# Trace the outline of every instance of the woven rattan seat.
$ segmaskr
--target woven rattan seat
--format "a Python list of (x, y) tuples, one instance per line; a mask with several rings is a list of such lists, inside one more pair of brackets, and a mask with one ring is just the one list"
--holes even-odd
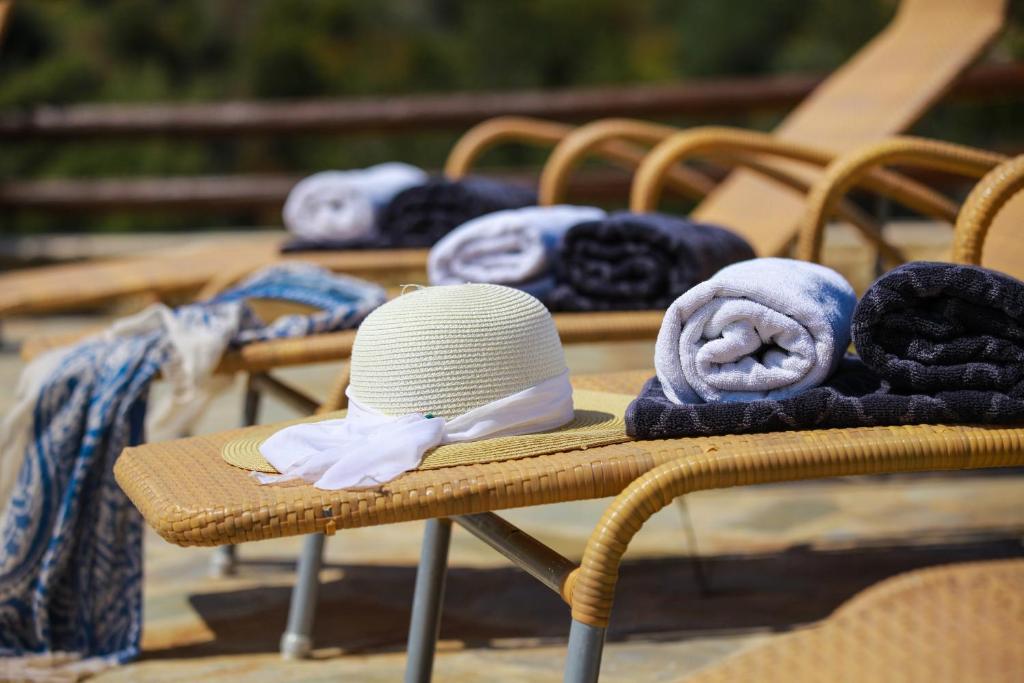
[[(691, 462), (695, 470), (705, 469), (717, 485), (725, 486), (784, 478), (811, 478), (844, 474), (1024, 464), (1024, 429), (954, 426), (915, 426), (799, 432), (638, 442), (504, 462), (411, 472), (388, 484), (383, 491), (322, 491), (307, 485), (262, 487), (244, 471), (226, 464), (220, 456), (221, 446), (244, 430), (238, 430), (127, 449), (115, 465), (117, 480), (159, 535), (178, 545), (214, 545), (349, 528), (615, 495), (641, 474), (670, 461)], [(629, 372), (575, 378), (576, 387), (634, 394), (651, 372)]]
[(926, 681), (930, 683), (1007, 683), (1024, 680), (1024, 648), (1019, 645), (1024, 629), (1024, 560), (1016, 559), (962, 564), (923, 569), (896, 576), (860, 592), (818, 625), (773, 639), (767, 643), (738, 654), (717, 665), (684, 679), (688, 683), (719, 683), (745, 681), (792, 683), (830, 681), (837, 683), (887, 681)]

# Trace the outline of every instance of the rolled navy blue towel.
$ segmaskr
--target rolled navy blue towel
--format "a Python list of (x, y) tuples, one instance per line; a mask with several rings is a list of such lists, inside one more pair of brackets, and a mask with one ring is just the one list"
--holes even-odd
[(952, 388), (986, 391), (1011, 392), (1024, 381), (1024, 283), (1003, 273), (976, 266), (927, 262), (914, 262), (897, 267), (877, 280), (858, 304), (853, 321), (852, 334), (858, 353), (865, 363), (901, 390), (917, 392), (943, 391)]
[(433, 179), (398, 193), (382, 210), (379, 221), (381, 236), (389, 246), (399, 248), (430, 247), (456, 227), (476, 217), (497, 211), (535, 205), (538, 198), (533, 190), (514, 184), (487, 178), (468, 177), (460, 180)]
[(853, 339), (861, 358), (847, 356), (827, 383), (784, 399), (721, 403), (673, 403), (665, 394), (657, 378), (651, 378), (626, 413), (627, 433), (641, 439), (671, 438), (805, 429), (948, 423), (1009, 424), (1024, 421), (1024, 283), (1001, 273), (973, 266), (920, 262), (904, 265), (881, 277), (866, 293), (853, 316)]
[(578, 224), (568, 231), (556, 264), (557, 284), (548, 301), (551, 310), (570, 311), (631, 310), (664, 309), (689, 288), (707, 279), (725, 265), (753, 258), (755, 253), (742, 237), (722, 228), (658, 213), (639, 214), (628, 212), (616, 212), (603, 219)]

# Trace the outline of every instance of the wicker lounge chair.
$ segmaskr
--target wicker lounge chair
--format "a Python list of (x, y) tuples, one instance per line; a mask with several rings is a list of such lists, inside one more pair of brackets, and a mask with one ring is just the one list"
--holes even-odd
[[(747, 169), (733, 174), (712, 192), (695, 213), (699, 218), (735, 227), (750, 240), (760, 254), (775, 254), (791, 242), (801, 207), (800, 196), (785, 187), (804, 187), (816, 174), (803, 163), (768, 162), (761, 157), (778, 151), (784, 159), (797, 158), (816, 166), (830, 161), (831, 155), (903, 130), (920, 117), (996, 36), (1004, 23), (1005, 0), (904, 0), (890, 26), (833, 75), (782, 123), (775, 133), (781, 143), (778, 150), (762, 141), (746, 145), (760, 154), (755, 159), (742, 152), (747, 142), (730, 138), (707, 147), (718, 139), (717, 131), (699, 131), (702, 148), (697, 150), (678, 140), (662, 150), (666, 175), (653, 166), (638, 180), (652, 188), (634, 202), (635, 208), (649, 207), (661, 185), (666, 183), (698, 197), (710, 191), (713, 185), (697, 173), (675, 166), (667, 157), (711, 153), (731, 164), (744, 157)], [(0, 275), (0, 317), (18, 312), (52, 312), (139, 294), (161, 297), (193, 294), (222, 273), (224, 251), (229, 248), (234, 266), (247, 271), (281, 257), (271, 243), (242, 245), (236, 239), (229, 244), (184, 247), (171, 251), (83, 264), (54, 266)], [(658, 142), (678, 131), (670, 127), (632, 122), (615, 121), (584, 128), (578, 135), (561, 143), (545, 175), (541, 198), (550, 203), (561, 196), (566, 171), (585, 153), (595, 151), (617, 163), (633, 166), (644, 156), (636, 143)], [(445, 170), (454, 178), (463, 175), (482, 151), (500, 142), (518, 140), (549, 145), (563, 140), (570, 129), (561, 124), (500, 118), (472, 130), (454, 149)], [(426, 252), (414, 251), (304, 253), (300, 257), (337, 270), (381, 280), (387, 273), (400, 272), (392, 282), (410, 281), (407, 268), (422, 273)], [(871, 233), (869, 221), (848, 216)], [(937, 205), (934, 210), (949, 213), (949, 206)]]
[[(632, 538), (651, 515), (686, 493), (704, 489), (838, 476), (1024, 465), (1024, 427), (982, 427), (962, 425), (924, 425), (916, 426), (841, 429), (637, 442), (503, 462), (409, 472), (388, 485), (384, 491), (320, 491), (308, 486), (261, 487), (244, 472), (222, 462), (219, 448), (243, 430), (127, 449), (114, 467), (117, 479), (149, 523), (165, 540), (182, 545), (217, 545), (299, 534), (318, 540), (340, 529), (422, 519), (428, 519), (414, 601), (407, 666), (407, 681), (429, 680), (440, 612), (448, 544), (453, 520), (499, 551), (564, 598), (572, 611), (566, 681), (596, 681), (620, 564)], [(494, 514), (500, 509), (608, 496), (618, 494), (594, 529), (578, 567)], [(962, 209), (955, 241), (954, 261), (979, 263), (994, 219), (1024, 185), (1024, 157), (996, 166), (975, 189)], [(649, 371), (575, 378), (576, 387), (635, 393)], [(964, 148), (930, 143), (933, 158), (963, 158)], [(920, 140), (896, 140), (885, 145), (923, 148)], [(828, 195), (825, 178), (814, 193)], [(838, 169), (852, 163), (844, 157), (831, 168)], [(875, 152), (874, 158), (908, 160)], [(315, 591), (315, 581), (299, 584)], [(976, 158), (975, 172), (985, 163)]]
[[(556, 146), (541, 178), (541, 200), (548, 204), (562, 201), (571, 171), (587, 153), (599, 153), (617, 163), (633, 166), (643, 159), (635, 179), (631, 203), (639, 211), (654, 209), (663, 186), (670, 185), (696, 197), (711, 192), (694, 213), (697, 218), (736, 227), (763, 256), (785, 251), (797, 234), (804, 192), (834, 156), (905, 128), (920, 116), (997, 34), (1003, 23), (1006, 1), (904, 0), (890, 26), (833, 75), (781, 124), (774, 135), (719, 128), (700, 128), (682, 132), (668, 126), (628, 120), (602, 120), (576, 129), (559, 123), (508, 117), (488, 121), (467, 132), (451, 151), (445, 173), (453, 178), (465, 175), (484, 152), (497, 144), (513, 141)], [(210, 293), (277, 257), (273, 244), (232, 244), (233, 269), (224, 273), (222, 249), (182, 247), (172, 253), (72, 266), (56, 266), (0, 275), (0, 313), (50, 311), (130, 294), (184, 295), (203, 287)], [(239, 358), (226, 359), (224, 369), (262, 371), (281, 366), (347, 358), (353, 334), (340, 333), (309, 340), (288, 340), (245, 349)], [(422, 278), (424, 250), (304, 253), (301, 258), (338, 270), (396, 284)], [(566, 342), (654, 338), (660, 318), (648, 312), (558, 315), (558, 324)], [(940, 220), (955, 220), (956, 205), (915, 183), (874, 169), (862, 175), (861, 183)], [(676, 162), (699, 156), (743, 166), (719, 186)], [(901, 260), (901, 253), (884, 242), (870, 219), (840, 201), (837, 211), (859, 228), (891, 263)], [(22, 350), (26, 358), (76, 337), (32, 339)], [(633, 143), (659, 143), (646, 158)], [(276, 381), (261, 376), (256, 387), (275, 388)], [(858, 103), (854, 117), (849, 110), (850, 102)], [(190, 268), (179, 267), (186, 258)]]
[(966, 682), (1007, 683), (1024, 679), (1024, 649), (1019, 646), (1019, 634), (1024, 632), (1024, 560), (1012, 559), (942, 566), (912, 571), (880, 582), (855, 595), (826, 619), (812, 627), (774, 638), (765, 644), (740, 653), (684, 679), (686, 683), (720, 683), (744, 681), (799, 683), (805, 681), (861, 682), (891, 680), (948, 683)]

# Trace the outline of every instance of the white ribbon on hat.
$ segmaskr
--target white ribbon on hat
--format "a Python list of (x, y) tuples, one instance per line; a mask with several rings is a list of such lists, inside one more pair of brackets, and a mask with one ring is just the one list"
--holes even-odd
[(348, 393), (349, 406), (346, 418), (294, 425), (276, 432), (260, 446), (260, 454), (281, 473), (277, 475), (253, 473), (261, 483), (275, 483), (299, 478), (322, 489), (333, 490), (376, 486), (418, 466), (427, 451), (439, 445), (542, 432), (565, 425), (574, 418), (571, 384), (567, 370), (561, 374), (521, 391), (473, 409), (450, 420), (419, 414), (387, 416), (361, 404)]

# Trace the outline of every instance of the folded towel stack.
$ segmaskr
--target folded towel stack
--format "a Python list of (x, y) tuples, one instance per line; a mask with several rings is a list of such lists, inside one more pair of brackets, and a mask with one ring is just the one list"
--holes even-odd
[(552, 293), (548, 304), (552, 310), (573, 311), (662, 309), (695, 284), (705, 280), (724, 266), (755, 257), (751, 247), (738, 235), (723, 229), (657, 213), (645, 214), (618, 212), (599, 220), (578, 224), (567, 232), (557, 263), (558, 285)]
[(427, 174), (420, 169), (407, 164), (394, 162), (376, 165), (365, 169), (320, 172), (306, 178), (296, 184), (287, 197), (283, 210), (283, 218), (286, 228), (299, 240), (315, 243), (329, 241), (345, 243), (372, 238), (377, 233), (377, 214), (400, 191), (427, 181)]
[(778, 398), (701, 403), (680, 401), (671, 379), (651, 378), (627, 412), (627, 432), (641, 439), (805, 429), (940, 423), (1012, 423), (1024, 420), (1024, 283), (1004, 274), (974, 266), (919, 262), (904, 265), (881, 277), (865, 295), (852, 316), (852, 338), (861, 358), (846, 357), (824, 384)]
[(395, 196), (380, 215), (381, 234), (390, 247), (430, 247), (456, 227), (476, 217), (497, 211), (535, 205), (538, 199), (534, 191), (517, 185), (486, 178), (470, 177), (455, 181), (435, 179), (407, 189)]
[(429, 280), (432, 285), (462, 284), (466, 282), (500, 284), (519, 288), (544, 301), (555, 285), (553, 270), (554, 262), (566, 231), (579, 223), (601, 219), (606, 215), (603, 210), (592, 207), (560, 205), (544, 207), (528, 207), (490, 213), (464, 223), (440, 240), (431, 250), (428, 265)]

